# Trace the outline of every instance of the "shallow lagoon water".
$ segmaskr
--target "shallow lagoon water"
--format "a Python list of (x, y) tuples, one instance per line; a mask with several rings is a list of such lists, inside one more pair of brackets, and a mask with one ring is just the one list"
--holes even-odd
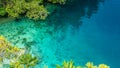
[[(95, 3), (90, 3), (84, 0), (84, 4), (79, 5), (70, 5), (74, 7), (71, 8), (67, 6), (64, 7), (66, 8), (60, 8), (65, 10), (60, 11), (54, 16), (49, 20), (45, 21), (37, 21), (37, 22), (27, 19), (23, 19), (6, 23), (0, 24), (0, 34), (6, 37), (10, 42), (19, 47), (22, 48), (25, 46), (30, 48), (30, 52), (34, 55), (36, 55), (41, 59), (41, 63), (36, 66), (35, 68), (44, 68), (42, 67), (48, 64), (49, 68), (54, 68), (56, 64), (61, 64), (62, 61), (66, 60), (70, 60), (72, 59), (75, 63), (77, 65), (83, 65), (87, 62), (90, 61), (95, 63), (93, 64), (97, 64), (104, 63), (108, 65), (112, 68), (119, 68), (120, 54), (119, 56), (120, 48), (119, 50), (120, 42), (120, 33), (119, 20), (120, 16), (119, 12), (120, 10), (118, 8), (120, 7), (119, 5), (120, 1), (118, 0), (106, 0), (105, 2), (98, 4), (94, 2)], [(85, 7), (90, 7), (91, 11), (87, 8)], [(89, 4), (87, 5), (83, 5), (85, 4)], [(59, 13), (62, 13), (62, 15), (60, 14)]]

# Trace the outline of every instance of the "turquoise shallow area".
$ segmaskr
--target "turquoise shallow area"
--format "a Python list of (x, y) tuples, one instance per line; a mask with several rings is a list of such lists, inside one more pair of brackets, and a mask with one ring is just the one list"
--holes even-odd
[[(61, 10), (57, 11), (59, 12), (54, 14), (57, 14), (50, 17), (52, 18), (50, 18), (45, 21), (36, 21), (36, 22), (25, 18), (20, 20), (0, 24), (0, 34), (4, 36), (12, 43), (17, 46), (21, 48), (24, 48), (25, 46), (30, 48), (30, 53), (37, 56), (41, 59), (41, 63), (36, 66), (35, 68), (42, 68), (46, 65), (47, 65), (51, 68), (55, 68), (56, 63), (57, 64), (61, 64), (62, 60), (70, 60), (72, 59), (75, 63), (77, 65), (83, 65), (87, 62), (90, 61), (95, 63), (96, 64), (104, 63), (108, 65), (112, 68), (119, 68), (120, 54), (119, 55), (120, 49), (120, 26), (119, 28), (120, 22), (119, 24), (120, 13), (119, 15), (120, 10), (117, 8), (120, 8), (120, 1), (118, 0), (106, 0), (105, 2), (101, 3), (97, 2), (97, 0), (93, 1), (94, 3), (89, 2), (89, 0), (84, 1), (82, 0), (76, 0), (74, 5), (70, 5), (62, 6)], [(80, 3), (80, 5), (77, 4)]]

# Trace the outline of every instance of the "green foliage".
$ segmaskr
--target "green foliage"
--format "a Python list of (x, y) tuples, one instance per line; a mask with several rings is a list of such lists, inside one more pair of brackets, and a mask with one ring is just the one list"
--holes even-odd
[(10, 68), (24, 68), (24, 66), (19, 63), (21, 62), (11, 62), (10, 64)]
[(40, 20), (45, 20), (49, 14), (49, 12), (46, 7), (47, 4), (50, 4), (51, 1), (51, 6), (53, 2), (54, 3), (65, 4), (66, 0), (47, 0), (49, 1), (43, 0), (3, 0), (5, 1), (1, 0), (0, 1), (1, 3), (0, 4), (1, 4), (5, 7), (3, 10), (3, 6), (1, 9), (0, 7), (0, 15), (3, 16), (7, 13), (9, 17), (10, 16), (16, 18), (17, 18), (23, 15), (31, 19), (37, 20), (42, 19)]
[(11, 68), (25, 68), (23, 67), (28, 68), (29, 68), (36, 65), (38, 62), (38, 61), (37, 57), (34, 57), (30, 54), (24, 54), (20, 56), (18, 60), (19, 61), (13, 62), (11, 62), (10, 67)]
[[(26, 4), (26, 9), (27, 9), (26, 16), (31, 19), (34, 19), (34, 20), (39, 20), (39, 19), (45, 20), (49, 13), (43, 5), (39, 5), (38, 3), (39, 3), (38, 1), (33, 1), (34, 2), (28, 3)], [(40, 3), (41, 3), (41, 2)]]
[(57, 68), (82, 68), (79, 66), (75, 66), (73, 61), (72, 60), (68, 62), (66, 61), (63, 62), (62, 66), (61, 66), (57, 64), (56, 67)]
[(7, 52), (3, 55), (5, 55), (5, 58), (12, 59), (13, 58), (17, 58), (19, 54), (20, 50), (20, 49), (14, 46), (10, 46), (4, 51)]
[(1, 53), (0, 57), (0, 61), (3, 62), (3, 59), (9, 59), (18, 58), (20, 54), (21, 49), (17, 48), (18, 47), (13, 46), (2, 36), (0, 36), (0, 55)]
[(110, 68), (108, 65), (104, 64), (100, 64), (97, 66), (95, 65), (91, 62), (87, 62), (86, 67), (89, 68)]
[(20, 51), (22, 50), (18, 48), (14, 46), (13, 46), (2, 36), (0, 36), (0, 63), (3, 63), (3, 59), (9, 59), (11, 61), (10, 66), (10, 68), (24, 68), (24, 66), (27, 68), (29, 68), (36, 65), (38, 62), (38, 58), (33, 56), (30, 54), (25, 54)]
[(25, 4), (25, 1), (23, 0), (12, 0), (10, 4), (9, 2), (6, 6), (6, 12), (7, 12), (9, 16), (14, 17), (19, 17), (19, 15), (25, 12), (23, 5)]
[(9, 15), (10, 16), (15, 17), (19, 17), (21, 13), (22, 14), (26, 14), (27, 17), (31, 19), (37, 20), (42, 19), (42, 20), (46, 19), (47, 15), (48, 17), (48, 12), (43, 5), (38, 5), (44, 1), (40, 0), (35, 0), (29, 1), (31, 0), (26, 0), (26, 3), (25, 0), (16, 0), (12, 2), (13, 4), (14, 5), (9, 4), (7, 5), (6, 10)]
[(86, 65), (87, 68), (97, 68), (97, 66), (95, 66), (92, 62), (88, 62)]
[(5, 8), (1, 7), (0, 10), (0, 16), (4, 16), (6, 13)]
[(36, 57), (34, 57), (30, 54), (24, 54), (20, 56), (18, 60), (19, 63), (26, 66), (26, 68), (28, 68), (32, 66), (35, 66), (38, 62), (38, 58)]
[(0, 35), (0, 53), (4, 53), (6, 49), (7, 48), (8, 48), (10, 44), (8, 43), (4, 37)]
[(70, 62), (64, 61), (62, 65), (63, 66), (57, 65), (56, 64), (56, 68), (111, 68), (105, 64), (100, 64), (97, 66), (95, 65), (91, 62), (87, 62), (85, 66), (75, 66), (73, 62), (74, 61), (68, 61)]

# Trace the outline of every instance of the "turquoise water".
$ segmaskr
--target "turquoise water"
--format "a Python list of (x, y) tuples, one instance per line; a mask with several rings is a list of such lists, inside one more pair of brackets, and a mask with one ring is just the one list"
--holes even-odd
[(75, 63), (77, 65), (83, 65), (87, 62), (90, 61), (95, 63), (93, 64), (97, 64), (104, 63), (108, 65), (112, 68), (119, 68), (120, 54), (119, 55), (120, 49), (119, 50), (120, 42), (120, 29), (119, 25), (120, 19), (119, 21), (120, 15), (120, 1), (118, 0), (107, 0), (104, 2), (100, 2), (97, 0), (91, 0), (93, 1), (85, 0), (75, 0), (74, 4), (62, 6), (57, 12), (45, 21), (36, 21), (36, 22), (25, 18), (20, 20), (0, 24), (0, 34), (4, 36), (12, 43), (17, 46), (21, 48), (25, 47), (23, 46), (29, 47), (30, 53), (37, 56), (41, 59), (41, 63), (40, 63), (34, 68), (42, 68), (46, 65), (47, 65), (51, 68), (55, 68), (56, 63), (57, 64), (62, 64), (60, 63), (64, 60), (70, 60), (72, 59)]

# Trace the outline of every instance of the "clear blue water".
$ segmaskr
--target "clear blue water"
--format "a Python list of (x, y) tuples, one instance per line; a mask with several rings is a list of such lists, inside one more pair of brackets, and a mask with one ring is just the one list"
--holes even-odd
[(120, 29), (119, 24), (120, 26), (120, 19), (119, 21), (120, 15), (120, 0), (107, 0), (104, 2), (100, 2), (100, 3), (96, 0), (89, 1), (89, 0), (84, 1), (80, 0), (76, 0), (75, 4), (72, 5), (62, 6), (61, 10), (57, 12), (57, 13), (47, 20), (45, 21), (40, 21), (36, 22), (26, 19), (22, 19), (18, 21), (13, 21), (8, 23), (0, 24), (0, 34), (5, 36), (10, 42), (17, 46), (22, 48), (23, 47), (27, 45), (30, 45), (30, 53), (31, 53), (38, 56), (42, 60), (40, 64), (35, 67), (36, 68), (43, 68), (44, 64), (49, 66), (49, 68), (54, 68), (56, 63), (57, 64), (62, 64), (60, 63), (64, 60), (68, 60), (72, 59), (75, 63), (77, 65), (83, 65), (87, 62), (90, 61), (95, 63), (93, 64), (97, 64), (104, 63), (108, 65), (112, 68), (119, 68), (120, 54)]

